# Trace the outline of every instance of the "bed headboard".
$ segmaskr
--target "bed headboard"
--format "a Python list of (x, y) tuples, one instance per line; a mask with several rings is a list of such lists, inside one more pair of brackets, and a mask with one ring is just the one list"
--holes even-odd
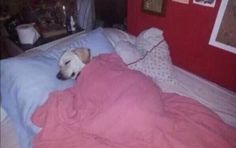
[(199, 6), (201, 5), (194, 5), (191, 0), (189, 5), (187, 5), (174, 2), (171, 0), (166, 0), (165, 7), (165, 12), (164, 16), (160, 16), (147, 13), (143, 12), (141, 8), (142, 0), (128, 0), (127, 20), (128, 24), (128, 31), (132, 34), (137, 35), (139, 32), (152, 26), (154, 26), (164, 30), (164, 35), (169, 45), (170, 50), (172, 59), (174, 64), (184, 69), (216, 83), (226, 88), (236, 91), (236, 54), (231, 53), (221, 49), (211, 46), (208, 44), (215, 20), (221, 1), (216, 1), (216, 4), (214, 8)]

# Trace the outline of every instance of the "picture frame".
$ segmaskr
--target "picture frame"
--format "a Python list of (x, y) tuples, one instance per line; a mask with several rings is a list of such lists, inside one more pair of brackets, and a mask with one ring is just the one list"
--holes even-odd
[(142, 0), (142, 10), (148, 12), (161, 15), (162, 13), (163, 15), (164, 5), (164, 1), (166, 0)]
[(193, 0), (193, 4), (195, 4), (203, 6), (210, 7), (214, 8), (216, 3), (216, 0)]
[(230, 52), (236, 54), (236, 39), (235, 41), (236, 35), (236, 30), (235, 25), (236, 27), (236, 22), (231, 20), (234, 20), (234, 13), (231, 12), (235, 9), (231, 6), (235, 6), (232, 4), (236, 4), (236, 1), (232, 0), (222, 0), (217, 15), (210, 38), (209, 43), (209, 45), (211, 45)]

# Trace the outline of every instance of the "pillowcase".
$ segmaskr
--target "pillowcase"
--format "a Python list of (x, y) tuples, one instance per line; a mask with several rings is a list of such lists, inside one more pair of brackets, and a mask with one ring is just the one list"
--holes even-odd
[(127, 64), (131, 64), (131, 63), (135, 62), (142, 57), (142, 53), (137, 50), (135, 45), (127, 41), (122, 41), (122, 40), (118, 42), (115, 47), (115, 50), (120, 57), (122, 58), (123, 62)]
[(146, 75), (149, 76), (155, 80), (153, 81), (160, 82), (168, 82), (172, 83), (175, 82), (174, 76), (172, 71), (173, 71), (171, 58), (169, 54), (169, 51), (168, 46), (165, 40), (164, 39), (162, 31), (156, 28), (152, 28), (145, 30), (139, 34), (136, 40), (135, 44), (138, 50), (145, 56), (135, 63), (129, 65), (129, 68), (140, 71)]
[(137, 36), (136, 41), (136, 45), (138, 50), (144, 50), (144, 52), (149, 51), (156, 45), (161, 41), (164, 40), (163, 33), (163, 31), (157, 28), (153, 28), (153, 27), (151, 28), (143, 31)]
[(48, 55), (53, 57), (57, 59), (59, 59), (64, 52), (64, 51), (69, 50), (75, 49), (76, 48), (85, 47), (89, 48), (91, 52), (91, 56), (93, 56), (93, 57), (103, 53), (109, 53), (114, 52), (114, 48), (110, 42), (104, 34), (104, 29), (100, 27), (88, 33), (84, 36), (78, 36), (70, 40), (63, 41), (63, 42), (57, 45), (51, 47), (47, 50), (44, 52), (47, 52)]
[(116, 28), (104, 28), (104, 33), (105, 35), (109, 40), (114, 47), (115, 47), (118, 42), (121, 41), (127, 41), (133, 44), (135, 44), (136, 37), (123, 31)]
[(70, 40), (66, 40), (55, 45), (51, 47), (46, 50), (33, 50), (16, 57), (5, 59), (0, 61), (1, 69), (0, 73), (1, 77), (0, 80), (1, 88), (0, 86), (1, 93), (2, 105), (5, 110), (11, 119), (14, 121), (19, 139), (20, 139), (21, 147), (32, 147), (31, 142), (32, 137), (37, 133), (40, 129), (34, 125), (31, 121), (31, 116), (37, 107), (43, 104), (47, 99), (50, 92), (57, 90), (62, 90), (72, 86), (74, 82), (74, 80), (61, 81), (56, 78), (56, 74), (59, 72), (58, 61), (65, 50), (68, 50), (80, 47), (86, 47), (90, 48), (93, 56), (103, 53), (109, 53), (114, 51), (114, 49), (107, 38), (104, 36), (102, 27), (97, 29), (84, 35), (76, 37)]
[(57, 90), (61, 90), (72, 86), (73, 82), (72, 80), (67, 81), (63, 81), (57, 80), (56, 75), (58, 71), (57, 60), (41, 55), (36, 56), (28, 57), (17, 57), (4, 60), (0, 61), (1, 67), (1, 91), (2, 105), (5, 110), (9, 116), (14, 122), (21, 147), (31, 147), (31, 140), (35, 133), (40, 129), (33, 125), (30, 118), (32, 114), (38, 106), (42, 104), (46, 101), (48, 94), (52, 91)]

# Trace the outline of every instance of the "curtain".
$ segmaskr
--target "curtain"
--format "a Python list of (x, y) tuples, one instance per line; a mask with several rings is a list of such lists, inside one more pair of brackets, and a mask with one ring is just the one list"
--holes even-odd
[(95, 22), (95, 11), (94, 0), (77, 0), (77, 22), (80, 27), (85, 30), (88, 31), (93, 29)]

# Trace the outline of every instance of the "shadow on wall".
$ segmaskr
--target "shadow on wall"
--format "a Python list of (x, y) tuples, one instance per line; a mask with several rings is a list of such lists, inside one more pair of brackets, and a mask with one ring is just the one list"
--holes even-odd
[(127, 0), (95, 0), (95, 9), (97, 22), (101, 24), (105, 27), (111, 27), (114, 25), (119, 28), (119, 26), (123, 25), (125, 26), (122, 26), (126, 28), (126, 24), (127, 8)]

